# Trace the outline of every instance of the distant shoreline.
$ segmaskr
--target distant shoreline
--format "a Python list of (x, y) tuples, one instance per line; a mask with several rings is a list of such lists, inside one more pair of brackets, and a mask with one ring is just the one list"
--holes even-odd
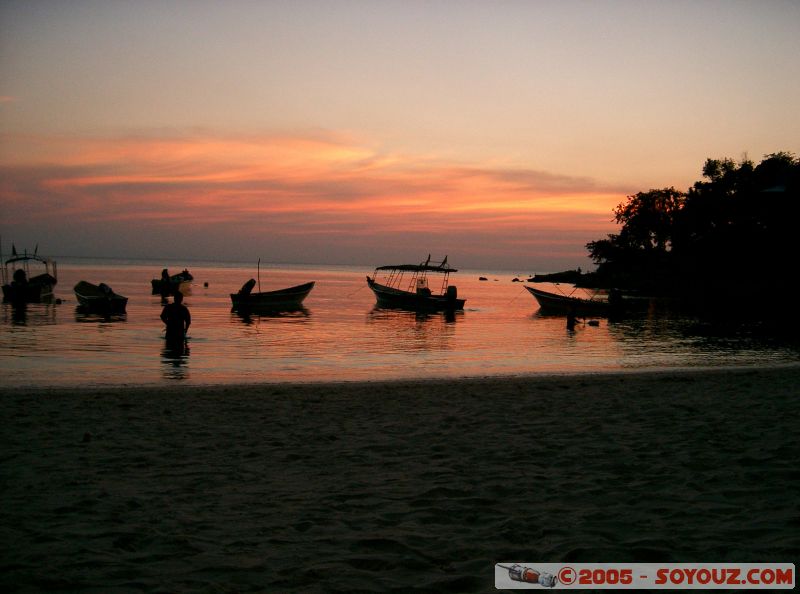
[[(202, 258), (160, 257), (89, 256), (75, 255), (62, 255), (47, 253), (48, 257), (55, 259), (60, 266), (68, 266), (72, 264), (85, 264), (112, 265), (116, 263), (121, 263), (145, 266), (152, 266), (157, 272), (166, 266), (171, 268), (196, 266), (203, 267), (241, 268), (255, 267), (258, 257), (251, 260), (211, 260)], [(289, 268), (312, 269), (316, 268), (338, 270), (362, 269), (370, 272), (382, 262), (356, 263), (324, 263), (302, 262), (277, 262), (262, 260), (261, 268)], [(461, 266), (458, 273), (460, 277), (483, 273), (509, 276), (510, 278), (523, 276), (527, 278), (535, 275), (544, 276), (560, 273), (554, 272), (525, 272), (524, 267), (509, 268)]]

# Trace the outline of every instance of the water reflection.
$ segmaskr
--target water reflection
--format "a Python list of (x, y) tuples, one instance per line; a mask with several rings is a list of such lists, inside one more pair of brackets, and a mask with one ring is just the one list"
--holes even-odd
[(283, 310), (279, 311), (273, 310), (262, 310), (250, 308), (244, 309), (232, 309), (231, 313), (235, 315), (238, 319), (246, 325), (257, 325), (262, 319), (291, 319), (302, 320), (310, 317), (310, 311), (302, 306), (301, 308), (293, 310)]
[(55, 304), (35, 303), (2, 303), (2, 316), (3, 324), (15, 326), (25, 326), (52, 325), (57, 323)]
[(9, 323), (12, 325), (22, 326), (27, 325), (27, 305), (24, 303), (14, 303), (3, 308), (4, 312), (4, 323)]
[(379, 328), (381, 335), (386, 337), (385, 346), (385, 351), (402, 351), (450, 350), (452, 346), (452, 340), (455, 335), (457, 320), (463, 319), (464, 311), (432, 312), (418, 312), (396, 309), (374, 307), (367, 315), (367, 325)]
[(170, 380), (182, 380), (188, 378), (188, 369), (187, 367), (190, 350), (187, 341), (184, 340), (180, 341), (165, 341), (161, 356), (163, 378)]
[(458, 319), (462, 318), (464, 314), (464, 310), (424, 311), (413, 311), (396, 308), (386, 308), (375, 306), (368, 314), (368, 321), (383, 320), (405, 320), (414, 319), (415, 321), (424, 323), (433, 320), (443, 320), (449, 323), (454, 323)]
[(123, 322), (127, 321), (127, 313), (119, 313), (101, 312), (88, 309), (80, 305), (77, 305), (75, 311), (75, 321), (79, 323), (110, 323)]

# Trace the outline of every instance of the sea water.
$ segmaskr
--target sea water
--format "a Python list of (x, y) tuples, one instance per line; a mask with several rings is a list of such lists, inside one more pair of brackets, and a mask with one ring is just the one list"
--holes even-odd
[[(614, 322), (603, 319), (567, 331), (564, 317), (542, 315), (534, 297), (524, 290), (526, 274), (468, 270), (450, 276), (466, 303), (464, 312), (423, 314), (378, 308), (364, 278), (373, 271), (366, 267), (291, 265), (263, 265), (231, 263), (104, 261), (75, 259), (59, 261), (58, 304), (30, 304), (20, 309), (4, 303), (0, 312), (0, 384), (7, 386), (63, 386), (160, 385), (177, 382), (199, 385), (277, 382), (373, 381), (382, 380), (594, 372), (699, 367), (779, 365), (800, 363), (798, 344), (768, 338), (745, 327), (727, 326), (724, 331), (698, 318), (653, 308)], [(184, 301), (193, 316), (185, 353), (165, 349), (160, 296), (151, 294), (151, 279), (158, 277), (165, 266), (174, 274), (186, 267), (195, 276)], [(230, 293), (235, 292), (251, 277), (261, 281), (254, 290), (269, 291), (313, 281), (317, 283), (299, 312), (268, 315), (242, 315), (231, 310)], [(113, 316), (86, 314), (79, 308), (72, 288), (79, 280), (106, 284), (129, 299), (126, 314)], [(571, 286), (549, 286), (552, 290), (570, 292)]]

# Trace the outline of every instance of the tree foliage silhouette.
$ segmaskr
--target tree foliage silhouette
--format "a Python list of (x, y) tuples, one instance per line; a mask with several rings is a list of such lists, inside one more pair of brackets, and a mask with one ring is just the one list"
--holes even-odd
[(735, 289), (752, 295), (756, 294), (754, 279), (773, 284), (772, 291), (786, 291), (794, 279), (791, 267), (797, 247), (796, 235), (800, 212), (800, 161), (791, 152), (767, 154), (758, 166), (746, 158), (737, 163), (730, 159), (707, 159), (702, 169), (704, 180), (696, 182), (686, 193), (670, 188), (654, 189), (631, 196), (614, 210), (614, 219), (621, 227), (620, 232), (586, 244), (590, 256), (598, 267), (596, 277), (598, 284), (668, 294), (709, 296), (725, 290)]

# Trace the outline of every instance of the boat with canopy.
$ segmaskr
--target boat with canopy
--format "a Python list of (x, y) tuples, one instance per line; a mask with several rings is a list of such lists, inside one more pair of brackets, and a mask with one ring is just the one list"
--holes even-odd
[(54, 301), (54, 287), (57, 283), (57, 266), (54, 260), (38, 255), (38, 244), (32, 254), (28, 254), (26, 250), (20, 255), (12, 243), (12, 255), (6, 260), (0, 253), (0, 260), (2, 260), (2, 288), (4, 301), (14, 303), (49, 303)]
[(416, 311), (447, 311), (462, 310), (466, 300), (458, 297), (456, 286), (449, 284), (449, 275), (458, 271), (448, 266), (446, 255), (440, 263), (432, 262), (429, 255), (427, 260), (419, 264), (386, 265), (377, 267), (372, 277), (367, 276), (367, 284), (375, 295), (378, 307), (406, 309)]

